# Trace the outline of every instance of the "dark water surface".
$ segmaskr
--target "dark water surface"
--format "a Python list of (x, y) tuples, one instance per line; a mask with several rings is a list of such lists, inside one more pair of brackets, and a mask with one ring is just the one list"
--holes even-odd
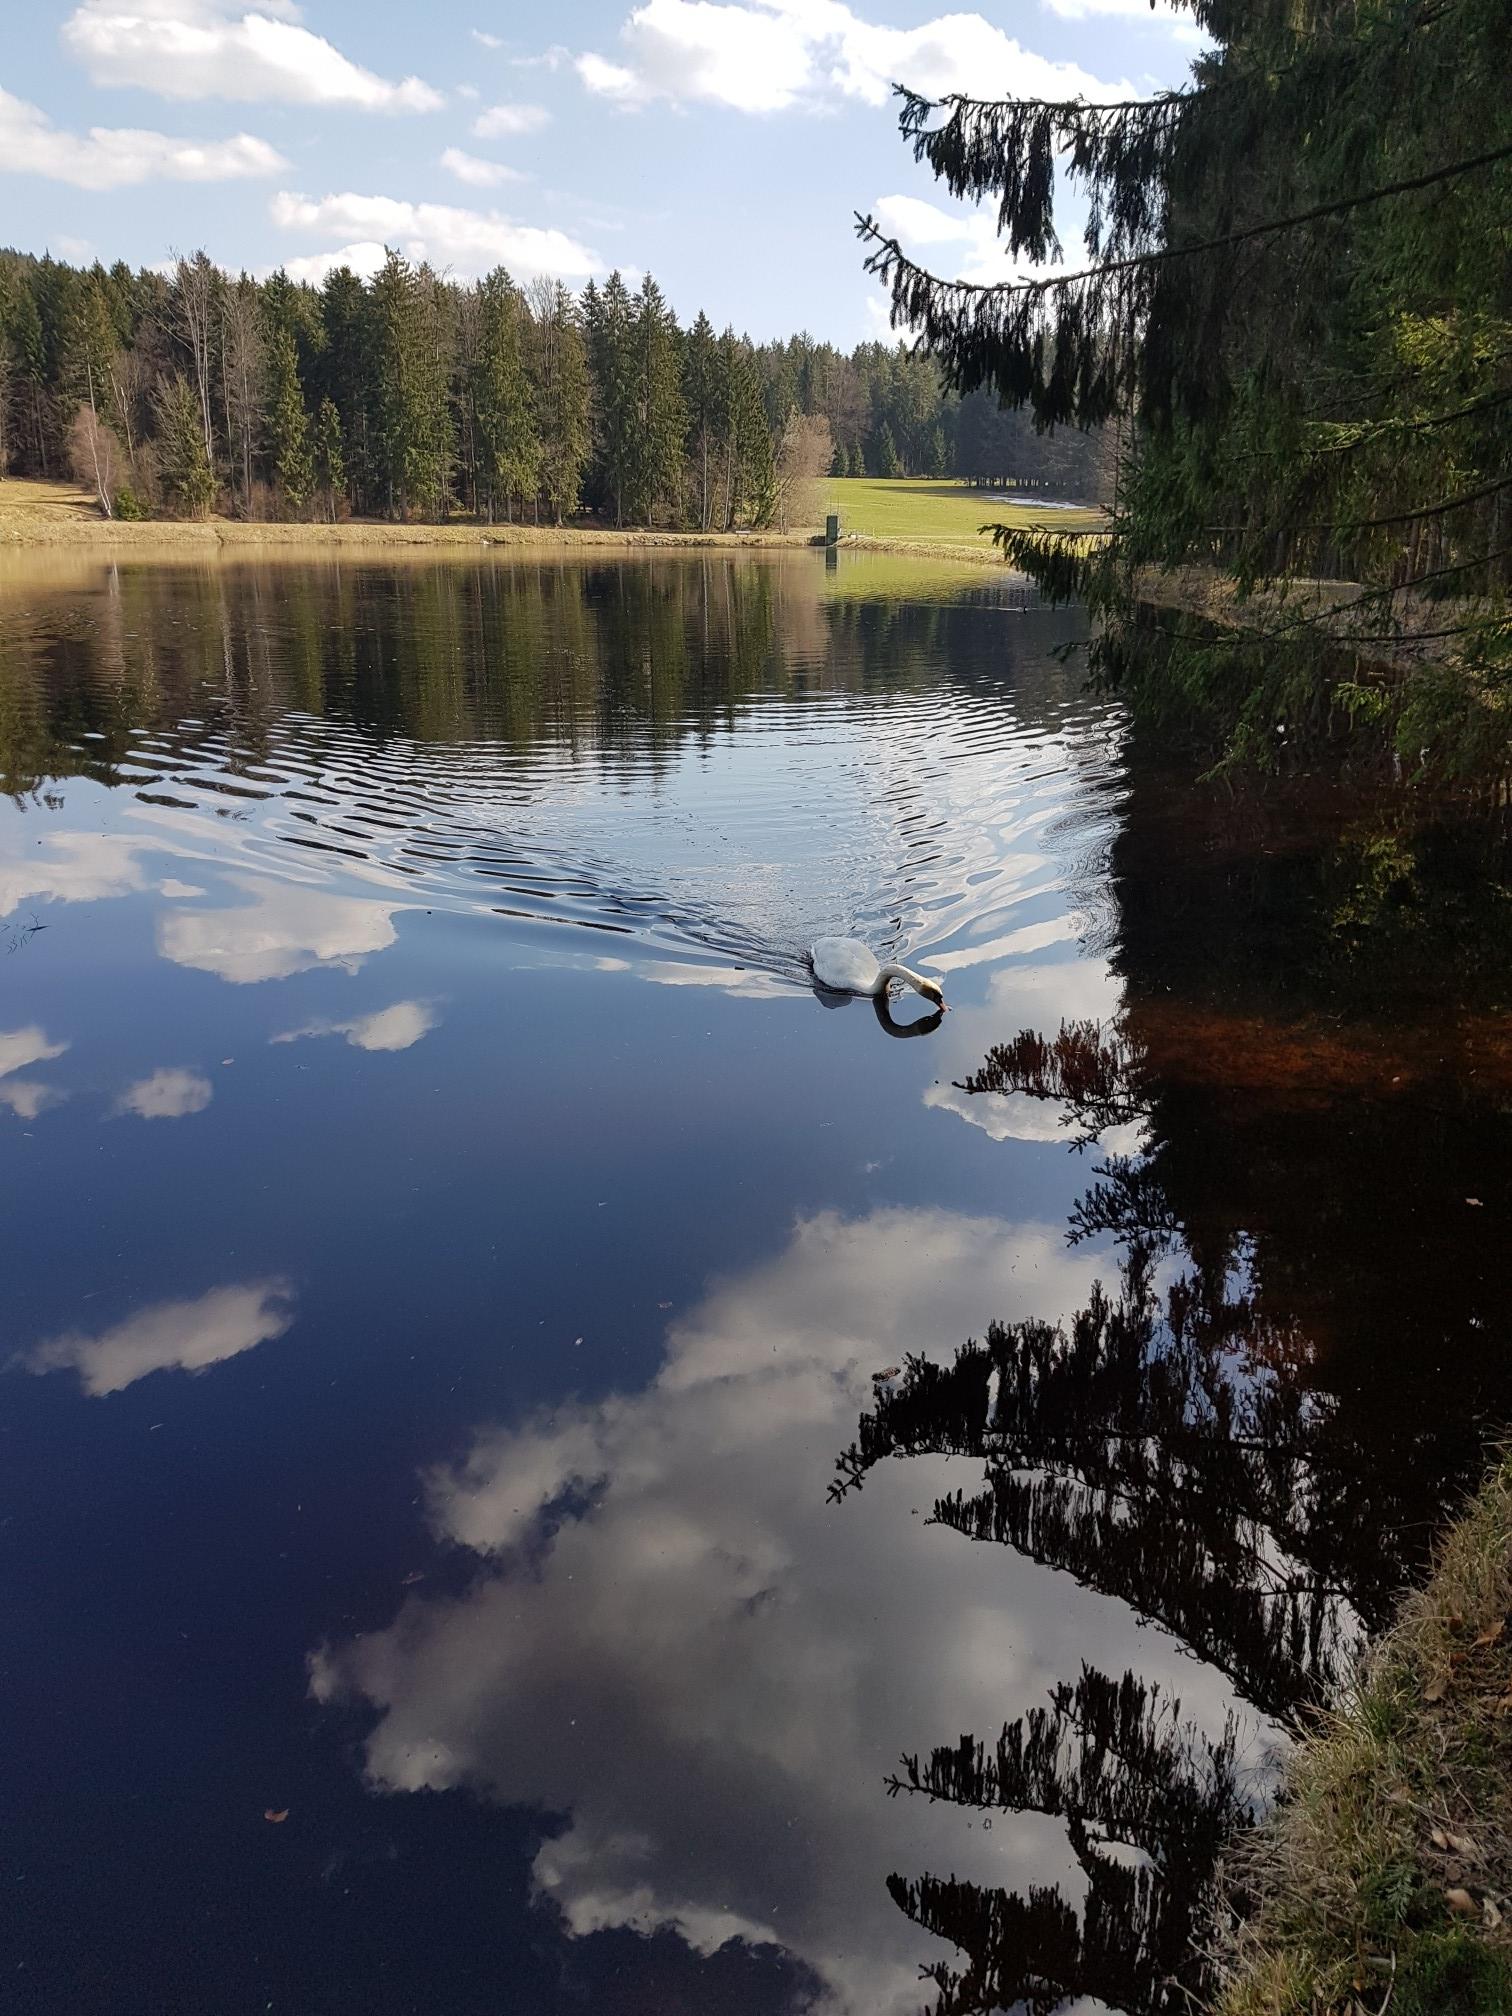
[[(1219, 1833), (1265, 1795), (1280, 1727), (1389, 1608), (1512, 1409), (1506, 1269), (1512, 1162), (1508, 915), (1497, 836), (1420, 828), (1333, 795), (1195, 793), (1158, 767), (1056, 652), (1079, 619), (1018, 611), (989, 575), (801, 554), (592, 563), (0, 565), (0, 1201), (6, 1238), (0, 1390), (0, 2003), (69, 2012), (892, 2012), (927, 2006), (1173, 2008), (1192, 1973), (1187, 1916)], [(828, 1010), (803, 983), (802, 948), (830, 931), (942, 974), (953, 1013), (899, 1043), (864, 1002)]]

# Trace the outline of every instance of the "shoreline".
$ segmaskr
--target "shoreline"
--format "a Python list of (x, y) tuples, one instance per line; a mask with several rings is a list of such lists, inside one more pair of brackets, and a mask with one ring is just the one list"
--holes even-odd
[(1211, 2016), (1304, 2016), (1315, 2010), (1393, 2011), (1401, 2016), (1489, 2016), (1512, 2009), (1512, 1455), (1505, 1456), (1444, 1536), (1428, 1583), (1408, 1596), (1391, 1628), (1367, 1651), (1340, 1699), (1287, 1758), (1279, 1803), (1257, 1830), (1233, 1849), (1225, 1874), (1230, 1896), (1251, 1905), (1251, 1915), (1212, 1934), (1224, 1981)]
[[(593, 550), (609, 553), (825, 551), (819, 529), (710, 532), (635, 527), (490, 525), (464, 519), (433, 524), (351, 519), (337, 522), (205, 520), (109, 520), (100, 516), (91, 498), (61, 485), (40, 485), (13, 478), (0, 480), (0, 554), (68, 550), (151, 559), (223, 554), (328, 553), (356, 556), (434, 551), (438, 556), (487, 551), (517, 554)], [(997, 549), (986, 543), (898, 538), (843, 534), (836, 550), (937, 559), (1010, 572)]]

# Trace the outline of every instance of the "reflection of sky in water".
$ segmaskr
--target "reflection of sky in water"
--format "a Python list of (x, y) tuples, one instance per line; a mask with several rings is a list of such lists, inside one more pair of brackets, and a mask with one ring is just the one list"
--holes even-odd
[[(664, 1925), (705, 1970), (731, 1935), (787, 1950), (849, 2011), (915, 2008), (928, 1940), (889, 1901), (887, 1873), (931, 1867), (1009, 1884), (1072, 1879), (1061, 1829), (884, 1798), (898, 1753), (999, 1726), (1089, 1659), (1161, 1674), (1210, 1722), (1223, 1691), (1118, 1604), (924, 1522), (942, 1465), (891, 1466), (839, 1507), (824, 1490), (878, 1370), (915, 1349), (943, 1357), (994, 1317), (1065, 1314), (1110, 1263), (1106, 1247), (1065, 1250), (1064, 1221), (1084, 1176), (1052, 1108), (966, 1100), (952, 1085), (1017, 1028), (1114, 1012), (1119, 982), (1082, 941), (1104, 930), (1119, 730), (1047, 656), (1059, 629), (1006, 625), (988, 600), (941, 631), (854, 632), (811, 603), (783, 617), (750, 683), (811, 673), (819, 684), (684, 712), (615, 743), (632, 701), (588, 699), (543, 743), (503, 718), (508, 679), (429, 740), (418, 718), (454, 688), (422, 667), (396, 719), (382, 679), (354, 701), (301, 684), (289, 627), (232, 601), (231, 664), (268, 642), (276, 675), (245, 692), (191, 684), (125, 755), (122, 787), (66, 778), (62, 810), (0, 808), (0, 914), (46, 927), (4, 963), (0, 1080), (11, 1160), (1, 1201), (30, 1258), (5, 1319), (37, 1676), (15, 1726), (72, 1719), (79, 1757), (22, 1783), (23, 1832), (84, 1843), (93, 1938), (150, 2000), (162, 1950), (188, 1953), (184, 2007), (225, 2006), (227, 1981), (314, 2010), (312, 1960), (353, 1939), (342, 1979), (373, 2008), (494, 2006), (509, 1981), (526, 2009), (570, 2005), (552, 1970), (583, 1968), (572, 1995), (596, 2008), (662, 2007), (667, 1947), (612, 1938)], [(825, 1015), (795, 982), (794, 948), (816, 924), (859, 931), (944, 973), (953, 1013), (921, 1043), (881, 1043), (867, 1004)], [(86, 2010), (58, 1875), (29, 1891), (32, 1978)], [(743, 1982), (694, 1972), (686, 2006), (787, 2007), (797, 1990), (764, 1959)], [(156, 1745), (165, 1822), (122, 1836), (138, 1757)], [(214, 795), (238, 707), (247, 751), (230, 781), (269, 796)], [(476, 1916), (449, 1921), (464, 1858), (487, 1886)], [(106, 1874), (116, 1856), (150, 1872), (150, 1908)], [(219, 621), (190, 594), (159, 646)], [(203, 1870), (247, 1899), (245, 1924), (197, 1888)], [(330, 649), (360, 633), (361, 609), (313, 627)], [(108, 1710), (94, 1674), (121, 1647)]]
[(1116, 1672), (1132, 1657), (1211, 1712), (1221, 1697), (1165, 1643), (1139, 1635), (1119, 1607), (997, 1549), (968, 1547), (918, 1516), (951, 1470), (936, 1461), (881, 1475), (862, 1500), (827, 1506), (822, 1481), (870, 1394), (870, 1373), (917, 1349), (940, 1355), (985, 1325), (1084, 1300), (1096, 1266), (1065, 1251), (1060, 1229), (931, 1210), (884, 1209), (854, 1221), (828, 1212), (800, 1220), (783, 1252), (722, 1283), (670, 1331), (666, 1360), (648, 1388), (475, 1435), (462, 1458), (428, 1473), (424, 1500), (432, 1530), (486, 1564), (459, 1598), (411, 1597), (389, 1629), (325, 1645), (312, 1662), (317, 1699), (357, 1691), (382, 1712), (365, 1752), (369, 1782), (389, 1793), (459, 1786), (572, 1814), (568, 1830), (541, 1849), (534, 1874), (576, 1931), (667, 1923), (704, 1949), (735, 1935), (782, 1942), (812, 1965), (845, 2010), (913, 2009), (923, 1937), (898, 1914), (883, 1886), (889, 1870), (931, 1860), (982, 1881), (1021, 1885), (1067, 1874), (1065, 1845), (1049, 1822), (973, 1830), (958, 1812), (879, 1798), (880, 1781), (901, 1750), (966, 1729), (992, 1730), (1089, 1657)]

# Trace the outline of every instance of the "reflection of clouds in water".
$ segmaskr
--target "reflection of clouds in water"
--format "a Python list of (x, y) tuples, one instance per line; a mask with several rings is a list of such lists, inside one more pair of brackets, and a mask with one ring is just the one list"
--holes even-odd
[(192, 1301), (158, 1302), (95, 1337), (74, 1332), (41, 1342), (11, 1361), (36, 1375), (73, 1368), (85, 1393), (97, 1397), (120, 1390), (151, 1373), (169, 1368), (196, 1373), (283, 1334), (293, 1321), (290, 1284), (275, 1278), (215, 1289)]
[(0, 1082), (0, 1099), (0, 1103), (23, 1121), (33, 1120), (46, 1108), (62, 1102), (67, 1096), (62, 1090), (39, 1081), (16, 1078), (12, 1075), (35, 1063), (49, 1061), (62, 1055), (70, 1047), (67, 1041), (51, 1042), (38, 1024), (9, 1031), (0, 1031)]
[(34, 1063), (49, 1061), (63, 1054), (70, 1047), (67, 1041), (51, 1042), (41, 1027), (34, 1024), (11, 1031), (0, 1031), (0, 1077), (7, 1076)]
[(1081, 929), (1075, 915), (1064, 915), (1036, 923), (1026, 925), (986, 942), (928, 956), (927, 963), (932, 970), (948, 973), (1042, 950), (1057, 944), (1076, 941)]
[(644, 979), (661, 986), (713, 988), (729, 996), (740, 998), (789, 998), (793, 992), (792, 983), (762, 969), (670, 961), (653, 957), (636, 962), (615, 957), (601, 957), (593, 963), (599, 971), (634, 972)]
[(54, 834), (25, 858), (0, 867), (0, 917), (8, 916), (23, 903), (53, 901), (68, 903), (89, 902), (138, 892), (149, 886), (141, 856), (149, 851), (149, 844), (103, 834), (66, 832)]
[(210, 1102), (213, 1095), (211, 1083), (202, 1074), (182, 1068), (163, 1068), (132, 1084), (121, 1094), (114, 1110), (117, 1114), (133, 1114), (145, 1119), (185, 1117), (203, 1110)]
[(186, 900), (201, 897), (206, 893), (202, 887), (184, 882), (170, 876), (157, 884), (158, 893), (172, 900)]
[(161, 954), (173, 963), (214, 974), (234, 985), (280, 979), (322, 965), (336, 965), (355, 973), (366, 956), (391, 946), (397, 936), (392, 918), (403, 905), (366, 898), (331, 895), (299, 885), (269, 885), (234, 876), (231, 881), (254, 898), (250, 903), (232, 908), (166, 912), (158, 922), (158, 944)]
[[(952, 1113), (986, 1133), (994, 1141), (1015, 1140), (1036, 1143), (1074, 1144), (1079, 1139), (1068, 1122), (1069, 1109), (1062, 1101), (1035, 1098), (1025, 1093), (967, 1093), (954, 1083), (937, 1082), (926, 1089), (924, 1096), (925, 1107)], [(1147, 1129), (1142, 1121), (1131, 1121), (1108, 1129), (1097, 1137), (1097, 1146), (1107, 1154), (1132, 1157), (1143, 1151)]]
[(948, 1808), (886, 1800), (880, 1783), (900, 1752), (973, 1728), (990, 1733), (1089, 1658), (1183, 1674), (1182, 1693), (1202, 1695), (1203, 1679), (1113, 1605), (997, 1547), (972, 1547), (912, 1516), (945, 1483), (973, 1482), (977, 1470), (938, 1462), (885, 1466), (859, 1499), (825, 1505), (834, 1458), (871, 1395), (871, 1373), (916, 1348), (941, 1358), (990, 1319), (1067, 1311), (1085, 1296), (1096, 1262), (1065, 1251), (1059, 1227), (1020, 1227), (938, 1211), (889, 1209), (854, 1223), (828, 1213), (801, 1221), (778, 1259), (715, 1287), (701, 1307), (672, 1329), (663, 1370), (646, 1392), (564, 1407), (520, 1428), (479, 1433), (465, 1459), (427, 1479), (435, 1532), (493, 1562), (459, 1599), (410, 1599), (391, 1628), (322, 1649), (311, 1661), (317, 1697), (363, 1696), (382, 1712), (366, 1749), (371, 1784), (392, 1791), (467, 1785), (493, 1797), (569, 1814), (567, 1831), (541, 1847), (534, 1872), (573, 1930), (668, 1924), (705, 1951), (733, 1934), (774, 1939), (822, 1973), (834, 2006), (866, 2015), (918, 2007), (917, 1961), (945, 1950), (902, 1918), (883, 1887), (889, 1870), (932, 1866), (988, 1882), (1053, 1881), (1069, 1861), (1060, 1829), (1031, 1819), (985, 1833)]
[(343, 1021), (319, 1021), (274, 1036), (269, 1040), (275, 1044), (289, 1044), (303, 1039), (334, 1035), (342, 1035), (349, 1045), (371, 1052), (397, 1052), (411, 1047), (435, 1026), (439, 1018), (433, 1005), (419, 1000), (400, 1001), (386, 1009)]
[(62, 1090), (39, 1081), (13, 1079), (7, 1082), (0, 1082), (0, 1105), (8, 1108), (20, 1119), (29, 1121), (36, 1118), (43, 1110), (63, 1102), (68, 1095)]

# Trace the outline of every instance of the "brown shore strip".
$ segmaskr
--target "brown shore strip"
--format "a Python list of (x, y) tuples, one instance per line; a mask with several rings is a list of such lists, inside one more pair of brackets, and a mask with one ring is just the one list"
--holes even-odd
[[(377, 555), (384, 552), (476, 553), (480, 549), (532, 552), (596, 550), (627, 553), (682, 550), (749, 551), (816, 549), (818, 530), (716, 532), (451, 521), (435, 524), (361, 520), (330, 522), (247, 521), (214, 517), (202, 520), (107, 520), (101, 516), (90, 493), (68, 484), (16, 479), (0, 479), (0, 549), (77, 548), (144, 559), (168, 559), (225, 552)], [(993, 547), (959, 542), (892, 539), (848, 535), (839, 543), (846, 550), (936, 558), (1003, 570), (1002, 558)]]

